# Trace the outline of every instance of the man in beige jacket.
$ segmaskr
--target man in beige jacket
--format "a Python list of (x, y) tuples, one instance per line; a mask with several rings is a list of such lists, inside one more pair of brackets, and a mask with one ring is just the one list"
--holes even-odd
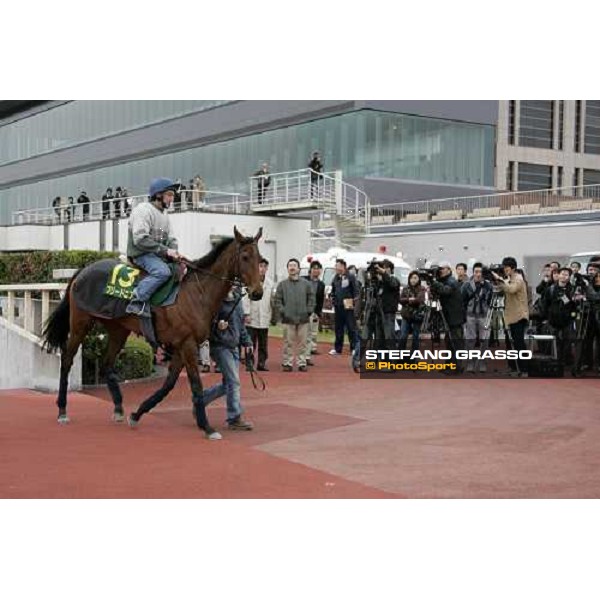
[[(502, 262), (504, 273), (504, 279), (495, 273), (493, 274), (500, 288), (504, 292), (505, 298), (504, 321), (510, 332), (512, 340), (512, 348), (516, 350), (526, 350), (525, 333), (529, 320), (528, 302), (526, 286), (522, 276), (516, 272), (518, 262), (512, 257), (505, 257)], [(511, 371), (511, 376), (527, 377), (526, 363), (521, 360), (509, 361), (509, 367)]]

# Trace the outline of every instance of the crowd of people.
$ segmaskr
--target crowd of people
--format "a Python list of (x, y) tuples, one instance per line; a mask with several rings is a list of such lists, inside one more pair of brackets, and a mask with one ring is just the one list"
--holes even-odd
[[(52, 200), (51, 205), (54, 210), (56, 221), (60, 223), (67, 223), (78, 220), (88, 221), (92, 212), (90, 205), (94, 202), (83, 189), (76, 200), (71, 196), (57, 196)], [(100, 207), (99, 216), (103, 219), (129, 218), (133, 207), (133, 200), (126, 187), (122, 186), (107, 187), (99, 202)], [(187, 189), (179, 179), (176, 180), (175, 198), (173, 204), (173, 211), (178, 212), (184, 209), (189, 210), (200, 210), (205, 203), (206, 187), (204, 180), (199, 174), (189, 180)], [(80, 212), (76, 209), (81, 206)]]

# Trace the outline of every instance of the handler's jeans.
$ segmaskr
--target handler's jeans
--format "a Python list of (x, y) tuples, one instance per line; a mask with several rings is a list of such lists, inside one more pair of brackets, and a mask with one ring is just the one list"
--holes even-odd
[(133, 261), (149, 274), (141, 280), (136, 289), (135, 297), (142, 302), (147, 302), (158, 288), (171, 278), (171, 272), (167, 264), (160, 258), (156, 255), (151, 253), (147, 253), (134, 258)]
[(214, 345), (210, 348), (211, 354), (222, 374), (223, 378), (222, 383), (210, 387), (204, 390), (202, 398), (205, 406), (207, 406), (222, 396), (226, 395), (227, 415), (227, 422), (235, 421), (243, 412), (241, 404), (240, 393), (240, 388), (239, 365), (240, 359), (238, 350)]

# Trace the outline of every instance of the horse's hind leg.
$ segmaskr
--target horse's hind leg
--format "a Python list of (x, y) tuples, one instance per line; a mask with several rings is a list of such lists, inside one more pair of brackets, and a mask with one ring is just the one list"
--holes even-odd
[(61, 353), (59, 390), (57, 400), (58, 411), (58, 424), (65, 424), (69, 423), (69, 419), (67, 415), (67, 400), (68, 378), (73, 362), (75, 356), (81, 344), (85, 338), (92, 321), (90, 317), (84, 316), (71, 322), (71, 331), (65, 348)]
[(129, 335), (130, 331), (115, 323), (109, 321), (103, 323), (109, 335), (108, 349), (104, 359), (103, 370), (106, 378), (106, 382), (114, 404), (113, 420), (119, 424), (125, 420), (123, 408), (123, 400), (120, 388), (118, 382), (118, 377), (114, 367), (118, 354), (122, 349)]
[(168, 375), (164, 382), (162, 387), (153, 394), (142, 403), (135, 412), (131, 413), (128, 420), (130, 426), (135, 427), (143, 415), (151, 410), (158, 404), (171, 392), (177, 381), (181, 372), (183, 366), (180, 354), (178, 352), (174, 354), (169, 367)]

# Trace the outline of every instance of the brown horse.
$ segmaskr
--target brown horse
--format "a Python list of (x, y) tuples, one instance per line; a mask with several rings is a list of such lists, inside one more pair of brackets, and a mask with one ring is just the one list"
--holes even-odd
[[(226, 238), (205, 256), (188, 264), (188, 271), (182, 282), (177, 300), (173, 305), (154, 309), (156, 339), (173, 353), (168, 375), (162, 387), (142, 403), (129, 419), (130, 425), (135, 426), (142, 416), (165, 398), (175, 385), (181, 371), (185, 366), (191, 388), (197, 425), (209, 439), (220, 439), (221, 435), (209, 425), (202, 399), (203, 390), (197, 366), (198, 345), (209, 338), (213, 318), (232, 286), (246, 284), (252, 299), (261, 299), (262, 285), (259, 272), (260, 255), (257, 243), (262, 234), (262, 227), (255, 237), (245, 238), (234, 227), (234, 238)], [(109, 335), (108, 349), (103, 366), (108, 388), (114, 403), (113, 419), (117, 422), (124, 422), (123, 400), (114, 366), (117, 357), (131, 332), (141, 333), (139, 318), (132, 315), (117, 319), (101, 318), (78, 308), (77, 279), (90, 265), (77, 272), (69, 282), (64, 298), (46, 322), (43, 334), (44, 344), (48, 351), (61, 350), (60, 382), (57, 401), (59, 424), (69, 423), (67, 412), (67, 398), (68, 376), (78, 349), (94, 321), (102, 323)]]

